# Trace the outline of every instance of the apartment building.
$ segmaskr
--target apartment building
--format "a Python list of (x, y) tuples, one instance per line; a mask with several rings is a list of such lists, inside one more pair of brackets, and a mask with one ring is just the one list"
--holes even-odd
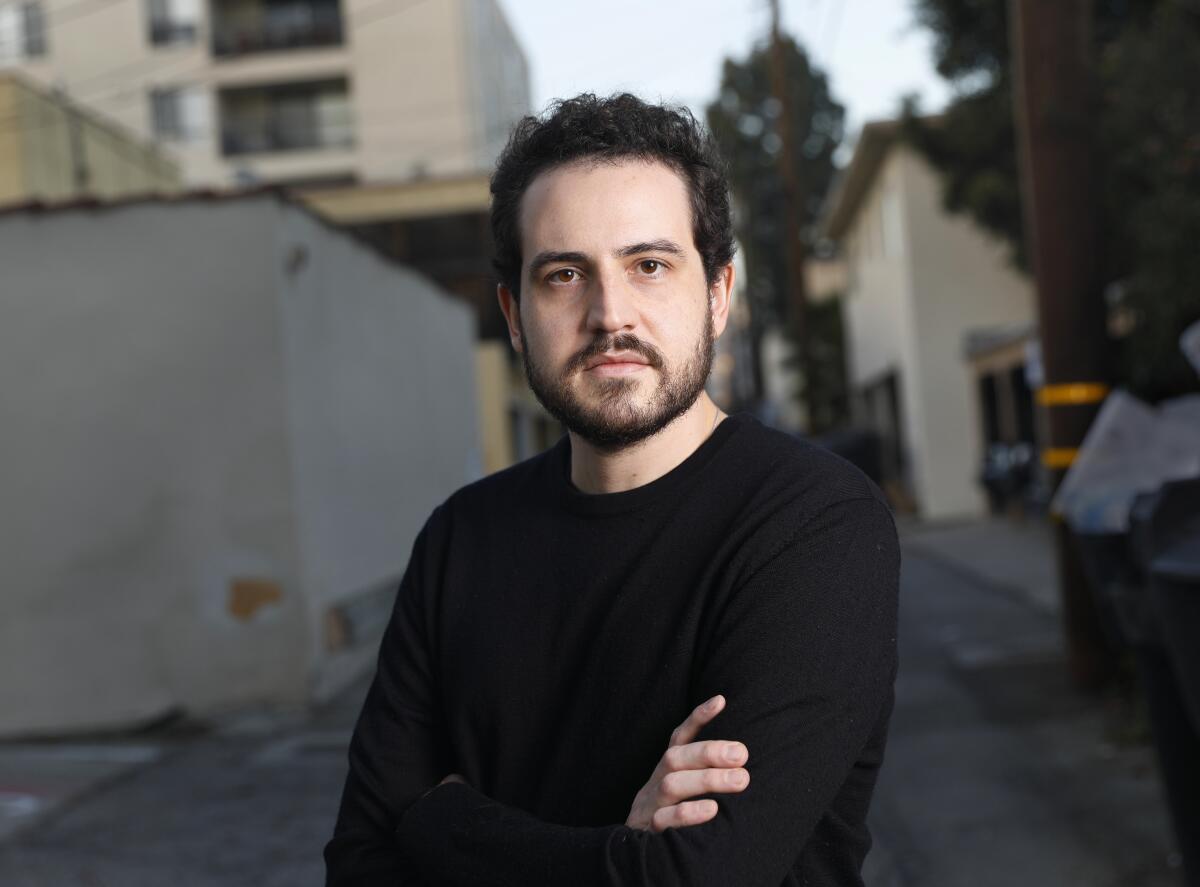
[(380, 182), (463, 174), (489, 167), (501, 147), (512, 122), (530, 109), (527, 61), (496, 0), (113, 0), (86, 4), (77, 0), (0, 0), (0, 67), (14, 67), (140, 134), (170, 145), (180, 160), (187, 185), (217, 187), (261, 182), (303, 184)]
[(923, 157), (900, 138), (896, 121), (878, 121), (865, 125), (850, 164), (830, 197), (822, 223), (823, 234), (837, 243), (846, 265), (845, 295), (841, 300), (848, 358), (847, 370), (856, 422), (879, 432), (884, 442), (883, 469), (886, 484), (897, 501), (911, 500), (922, 517), (936, 520), (978, 515), (985, 510), (984, 492), (978, 482), (984, 448), (982, 388), (965, 357), (981, 333), (1029, 327), (1035, 317), (1031, 283), (1010, 265), (1006, 246), (962, 215), (950, 215), (942, 205), (939, 176)]

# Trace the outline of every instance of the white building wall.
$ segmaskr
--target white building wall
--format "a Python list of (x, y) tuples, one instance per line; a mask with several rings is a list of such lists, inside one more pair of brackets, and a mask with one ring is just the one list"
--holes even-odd
[[(5, 272), (0, 318), (0, 464), (7, 466), (0, 504), (0, 559), (7, 571), (0, 592), (0, 735), (123, 726), (180, 707), (201, 715), (250, 704), (299, 705), (330, 692), (369, 662), (367, 653), (336, 660), (326, 648), (322, 621), (331, 605), (404, 570), (416, 531), (435, 503), (472, 477), (478, 463), (471, 314), (414, 275), (383, 261), (365, 246), (267, 195), (231, 200), (136, 204), (96, 213), (0, 214), (0, 265)], [(239, 615), (232, 588), (240, 580), (271, 584), (280, 596)]]
[(1029, 322), (1033, 316), (1032, 292), (1027, 281), (1008, 264), (1006, 247), (960, 215), (950, 215), (942, 208), (940, 183), (933, 169), (909, 147), (897, 142), (889, 149), (843, 240), (850, 274), (845, 309), (850, 380), (857, 391), (895, 371), (899, 381), (903, 438), (909, 482), (923, 517), (939, 519), (981, 514), (986, 504), (976, 481), (982, 459), (976, 391), (962, 352), (964, 334), (974, 328)]
[(338, 603), (380, 583), (398, 583), (415, 536), (434, 507), (452, 491), (477, 476), (481, 462), (474, 374), (474, 315), (465, 304), (447, 296), (428, 280), (386, 261), (356, 241), (339, 234), (294, 207), (281, 205), (272, 252), (285, 346), (292, 482), (311, 650), (313, 691), (323, 698), (375, 657), (376, 646), (368, 644), (339, 657), (328, 656), (325, 616)]
[(924, 442), (915, 452), (921, 467), (921, 504), (926, 517), (941, 518), (983, 514), (986, 501), (976, 480), (981, 466), (982, 453), (974, 382), (963, 353), (964, 336), (970, 329), (1031, 322), (1035, 313), (1031, 285), (1009, 262), (1007, 245), (980, 229), (964, 215), (948, 215), (941, 205), (941, 185), (934, 170), (911, 150), (903, 147), (893, 153), (904, 160), (906, 189), (905, 212), (910, 236), (913, 273), (915, 329), (920, 332), (915, 367), (924, 409), (920, 418)]
[(914, 450), (920, 447), (923, 439), (923, 395), (915, 369), (919, 345), (913, 308), (913, 270), (907, 221), (898, 209), (905, 201), (904, 169), (894, 153), (885, 157), (872, 188), (863, 200), (846, 239), (847, 244), (850, 297), (844, 301), (850, 382), (854, 391), (876, 383), (892, 372), (896, 373), (901, 402), (902, 444), (907, 462), (908, 481), (916, 488), (921, 484), (920, 464), (911, 458)]
[[(161, 714), (180, 704), (199, 711), (255, 699), (302, 700), (303, 612), (298, 595), (287, 461), (281, 347), (270, 271), (268, 203), (242, 203), (135, 206), (98, 215), (83, 212), (0, 216), (0, 257), (5, 293), (0, 322), (0, 464), (8, 466), (0, 510), (0, 542), (6, 575), (0, 598), (0, 734), (116, 725)], [(268, 578), (284, 591), (281, 600), (242, 622), (229, 610), (229, 582), (236, 577)]]

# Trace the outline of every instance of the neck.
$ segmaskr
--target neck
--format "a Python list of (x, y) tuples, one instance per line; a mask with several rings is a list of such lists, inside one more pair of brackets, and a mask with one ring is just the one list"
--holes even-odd
[(725, 415), (711, 400), (703, 391), (691, 407), (655, 435), (620, 451), (612, 452), (597, 449), (571, 432), (571, 480), (576, 488), (586, 493), (610, 493), (626, 491), (646, 484), (666, 474), (685, 460), (706, 440)]

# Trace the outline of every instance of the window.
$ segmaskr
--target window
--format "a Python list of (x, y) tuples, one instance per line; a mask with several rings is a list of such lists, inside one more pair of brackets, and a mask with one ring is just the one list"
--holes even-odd
[(200, 0), (148, 0), (149, 37), (152, 44), (158, 46), (177, 44), (189, 44), (195, 42), (198, 36), (200, 20)]
[(297, 48), (341, 45), (344, 41), (341, 12), (338, 0), (214, 0), (210, 8), (213, 55), (220, 57)]
[(353, 119), (347, 83), (344, 79), (326, 81), (290, 83), (270, 86), (240, 87), (221, 91), (222, 152), (227, 156), (250, 153), (351, 147), (354, 143)]
[(38, 2), (4, 2), (0, 0), (0, 65), (15, 63), (46, 55), (47, 51), (47, 32), (44, 11)]
[(152, 127), (156, 138), (168, 141), (195, 141), (206, 137), (210, 129), (210, 119), (207, 95), (200, 86), (179, 87), (154, 89), (150, 92)]

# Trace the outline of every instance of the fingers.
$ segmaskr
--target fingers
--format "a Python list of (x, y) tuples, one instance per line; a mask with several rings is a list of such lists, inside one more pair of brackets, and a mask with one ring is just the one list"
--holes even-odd
[(748, 757), (748, 749), (743, 743), (735, 741), (710, 740), (669, 747), (662, 757), (663, 772), (683, 770), (697, 770), (709, 767), (734, 767), (744, 765)]
[(723, 695), (717, 694), (695, 708), (689, 716), (673, 732), (671, 736), (670, 745), (680, 745), (692, 742), (702, 726), (707, 723), (723, 709), (725, 702)]
[(714, 768), (701, 770), (688, 770), (668, 773), (659, 784), (656, 800), (657, 806), (661, 808), (677, 804), (686, 799), (709, 793), (734, 793), (742, 791), (748, 786), (750, 778), (748, 771), (742, 768)]
[(657, 834), (669, 828), (683, 827), (700, 824), (711, 819), (717, 814), (718, 804), (712, 800), (703, 800), (686, 802), (658, 809), (654, 814), (651, 821), (651, 830)]

